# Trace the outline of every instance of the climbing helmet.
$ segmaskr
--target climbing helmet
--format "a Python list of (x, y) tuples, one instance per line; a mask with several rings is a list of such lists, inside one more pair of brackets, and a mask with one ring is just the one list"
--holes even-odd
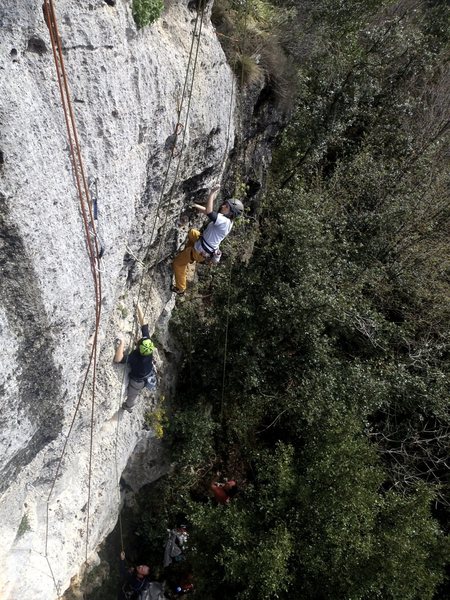
[(140, 341), (139, 346), (139, 350), (141, 355), (146, 356), (150, 355), (153, 353), (154, 349), (154, 345), (152, 341), (148, 338), (144, 338)]
[(244, 210), (244, 206), (242, 202), (240, 200), (233, 198), (231, 198), (226, 201), (230, 209), (230, 211), (234, 217), (238, 217), (241, 216)]

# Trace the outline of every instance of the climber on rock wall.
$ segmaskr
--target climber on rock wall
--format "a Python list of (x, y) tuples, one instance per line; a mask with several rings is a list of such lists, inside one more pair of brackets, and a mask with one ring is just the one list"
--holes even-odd
[(141, 390), (145, 387), (152, 389), (156, 389), (156, 371), (153, 357), (154, 345), (150, 338), (148, 324), (144, 324), (143, 312), (138, 304), (137, 311), (138, 322), (141, 327), (142, 337), (137, 344), (137, 348), (130, 353), (124, 353), (124, 342), (122, 338), (117, 338), (114, 360), (115, 363), (128, 364), (130, 368), (129, 382), (126, 401), (122, 405), (123, 409), (131, 413), (132, 409)]
[(120, 555), (120, 572), (122, 581), (119, 589), (118, 600), (139, 600), (148, 596), (147, 592), (150, 586), (150, 567), (147, 565), (139, 565), (135, 567), (127, 567), (125, 553), (123, 550)]
[(219, 262), (221, 253), (219, 249), (220, 244), (231, 231), (234, 219), (243, 213), (244, 207), (240, 200), (231, 198), (222, 202), (218, 211), (213, 210), (214, 201), (220, 188), (214, 184), (209, 193), (206, 206), (196, 204), (192, 206), (199, 212), (206, 215), (210, 221), (203, 233), (196, 229), (191, 229), (188, 234), (188, 240), (186, 246), (174, 259), (172, 265), (175, 278), (175, 286), (172, 287), (172, 291), (179, 295), (184, 294), (186, 289), (186, 276), (188, 264), (193, 262), (202, 263), (208, 262), (215, 263)]

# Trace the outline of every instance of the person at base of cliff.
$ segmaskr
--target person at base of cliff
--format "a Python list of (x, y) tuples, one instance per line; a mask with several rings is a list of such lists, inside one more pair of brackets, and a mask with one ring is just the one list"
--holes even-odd
[(237, 494), (239, 490), (237, 484), (235, 480), (228, 480), (224, 483), (212, 482), (210, 488), (214, 496), (215, 501), (219, 504), (224, 505), (228, 504), (231, 500)]
[(220, 187), (216, 185), (211, 188), (205, 207), (194, 203), (193, 208), (207, 216), (210, 222), (202, 234), (196, 229), (191, 229), (188, 234), (188, 240), (185, 247), (174, 259), (172, 265), (175, 278), (175, 286), (172, 287), (172, 291), (179, 295), (184, 294), (186, 287), (186, 277), (188, 264), (193, 263), (216, 262), (220, 261), (220, 244), (231, 231), (234, 219), (243, 213), (244, 207), (241, 201), (232, 198), (221, 203), (219, 211), (213, 211), (213, 205)]
[(126, 402), (122, 403), (122, 408), (131, 413), (137, 398), (141, 390), (146, 386), (153, 390), (156, 386), (156, 372), (153, 357), (154, 345), (150, 338), (148, 324), (144, 324), (143, 312), (138, 304), (137, 311), (138, 320), (141, 327), (142, 337), (137, 344), (137, 348), (130, 353), (124, 353), (124, 341), (118, 337), (116, 350), (114, 358), (114, 363), (125, 363), (130, 366), (129, 385), (128, 385)]
[(189, 572), (182, 577), (177, 583), (174, 588), (173, 592), (176, 598), (194, 592), (193, 573)]
[(120, 572), (122, 580), (122, 583), (119, 591), (118, 600), (137, 600), (144, 596), (144, 592), (150, 587), (150, 567), (147, 565), (140, 565), (128, 568), (126, 562), (125, 552), (123, 550), (120, 555)]
[(169, 567), (172, 563), (176, 563), (185, 560), (185, 551), (189, 535), (185, 525), (181, 525), (169, 530), (167, 530), (169, 535), (164, 548), (164, 552), (163, 567), (165, 568)]

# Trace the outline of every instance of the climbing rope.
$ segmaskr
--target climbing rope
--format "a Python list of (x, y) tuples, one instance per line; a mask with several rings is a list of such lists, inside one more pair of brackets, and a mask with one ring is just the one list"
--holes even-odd
[[(230, 314), (231, 285), (232, 281), (233, 261), (231, 260), (227, 286), (227, 298), (226, 317), (224, 343), (222, 374), (222, 382), (220, 406), (220, 418), (223, 422), (224, 412), (225, 385), (226, 375), (226, 369), (228, 349), (229, 320)], [(230, 125), (232, 113), (232, 106), (234, 90), (234, 85), (235, 81), (233, 76), (232, 93), (231, 93), (228, 128), (228, 135), (226, 147), (226, 151), (227, 153), (230, 136)], [(245, 6), (244, 29), (247, 30), (247, 23), (249, 15), (249, 1), (245, 0)], [(237, 60), (237, 55), (235, 55), (233, 70), (234, 74), (236, 70)], [(243, 69), (241, 69), (241, 89), (243, 89)], [(225, 153), (222, 168), (224, 168), (226, 153)], [(244, 150), (244, 166), (245, 164), (245, 148)]]
[[(154, 272), (158, 263), (161, 252), (164, 235), (169, 213), (168, 208), (171, 203), (178, 178), (185, 145), (185, 140), (191, 105), (195, 76), (198, 60), (205, 6), (205, 3), (201, 3), (201, 8), (197, 13), (193, 34), (193, 42), (196, 37), (197, 39), (192, 70), (192, 76), (188, 96), (188, 100), (185, 117), (180, 151), (177, 157), (178, 159), (172, 183), (169, 190), (166, 210), (159, 241), (156, 256), (152, 270), (151, 283), (148, 293), (146, 303), (143, 312), (145, 316), (150, 300), (150, 295), (154, 281)], [(160, 199), (158, 205), (158, 212), (163, 200), (165, 186), (161, 189)], [(190, 57), (185, 81), (188, 81), (188, 73), (191, 56)], [(152, 233), (150, 240), (152, 240), (157, 218), (156, 217)], [(149, 255), (150, 243), (147, 248), (146, 258)], [(195, 44), (191, 44), (191, 55)], [(143, 278), (142, 276), (141, 281), (140, 292), (142, 287)], [(198, 33), (195, 32), (199, 21)]]
[(101, 285), (100, 250), (91, 200), (83, 163), (76, 125), (62, 51), (61, 40), (59, 34), (53, 0), (44, 0), (43, 8), (44, 16), (49, 32), (66, 127), (72, 165), (79, 201), (86, 242), (94, 285), (95, 301), (95, 327), (89, 360), (73, 416), (58, 463), (46, 504), (45, 556), (58, 594), (59, 588), (50, 564), (48, 552), (50, 509), (50, 503), (66, 449), (82, 399), (91, 368), (93, 368), (92, 383), (90, 429), (89, 465), (88, 470), (88, 492), (86, 526), (86, 546), (85, 555), (87, 561), (89, 541), (90, 498), (91, 494), (93, 440), (93, 433), (96, 381), (98, 335), (101, 315), (101, 298), (102, 292)]
[(226, 320), (225, 329), (224, 351), (223, 354), (222, 381), (221, 400), (221, 404), (220, 413), (221, 421), (223, 420), (224, 408), (225, 383), (226, 373), (226, 369), (228, 346), (229, 319), (230, 311), (231, 285), (232, 279), (232, 275), (233, 263), (231, 260), (228, 279), (227, 292)]
[[(220, 166), (219, 172), (223, 173), (225, 168), (231, 136), (231, 122), (233, 111), (233, 103), (235, 95), (235, 73), (237, 61), (237, 57), (235, 57), (232, 72), (232, 85), (230, 95), (230, 99), (227, 126), (227, 131), (225, 148)], [(188, 343), (190, 390), (192, 394), (193, 388), (193, 364), (192, 360), (193, 352), (192, 348), (193, 346), (192, 338), (193, 326), (193, 319), (194, 311), (191, 305), (189, 312)], [(223, 416), (226, 365), (228, 341), (229, 317), (229, 310), (226, 310), (225, 342), (222, 381), (221, 400), (221, 421)], [(228, 307), (230, 300), (231, 272), (232, 268), (232, 263), (230, 269), (228, 292)], [(197, 262), (194, 262), (194, 279), (197, 266)]]
[[(192, 33), (191, 42), (181, 98), (177, 108), (177, 121), (173, 133), (170, 137), (172, 145), (169, 158), (157, 204), (156, 213), (150, 236), (150, 241), (146, 248), (143, 260), (138, 262), (143, 266), (149, 254), (165, 192), (173, 159), (177, 157), (178, 161), (174, 179), (169, 194), (169, 206), (172, 199), (174, 189), (179, 170), (183, 152), (192, 94), (199, 50), (204, 12), (204, 6), (197, 12)], [(115, 444), (115, 467), (117, 486), (119, 510), (118, 520), (121, 550), (124, 551), (123, 528), (120, 507), (121, 499), (118, 463), (118, 444), (120, 424), (120, 410), (119, 410), (116, 427)], [(190, 85), (188, 95), (188, 104), (185, 117), (184, 124), (180, 123), (189, 80), (189, 73), (194, 53), (194, 48), (197, 41)], [(162, 246), (161, 241), (166, 227), (168, 211), (166, 209), (166, 214), (154, 264), (158, 263)], [(136, 305), (138, 305), (142, 294), (144, 278), (146, 273), (143, 267), (142, 269), (138, 289)], [(129, 336), (128, 347), (131, 348), (139, 326), (135, 317), (134, 327)], [(119, 409), (121, 405), (122, 391), (124, 386), (129, 354), (128, 354), (123, 372), (119, 400)], [(182, 130), (183, 132), (180, 152), (176, 153), (177, 140)], [(151, 286), (143, 313), (145, 315), (147, 310), (151, 291)], [(151, 285), (155, 279), (152, 272)], [(128, 252), (135, 258), (133, 254)]]
[(224, 170), (224, 169), (227, 158), (231, 134), (231, 127), (232, 111), (235, 92), (235, 81), (234, 70), (233, 68), (232, 81), (232, 86), (230, 95), (230, 99), (229, 112), (227, 126), (227, 135), (225, 148), (221, 165), (220, 170), (221, 174)]

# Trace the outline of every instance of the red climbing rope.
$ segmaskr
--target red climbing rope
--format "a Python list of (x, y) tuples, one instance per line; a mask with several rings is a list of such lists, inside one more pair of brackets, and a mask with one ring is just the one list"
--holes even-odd
[(53, 482), (47, 500), (47, 513), (45, 543), (45, 554), (58, 594), (59, 590), (48, 558), (49, 518), (49, 506), (67, 446), (80, 405), (91, 369), (93, 369), (92, 380), (90, 434), (89, 462), (88, 473), (88, 492), (86, 526), (86, 544), (85, 555), (87, 560), (89, 541), (89, 524), (92, 469), (93, 435), (96, 383), (96, 377), (98, 346), (98, 336), (101, 313), (101, 300), (102, 294), (100, 260), (101, 256), (87, 179), (85, 173), (76, 124), (62, 51), (61, 39), (59, 34), (53, 0), (44, 0), (43, 8), (45, 20), (49, 31), (61, 100), (66, 126), (71, 160), (79, 202), (94, 287), (95, 299), (95, 326), (90, 355), (88, 364), (74, 413), (58, 463)]

